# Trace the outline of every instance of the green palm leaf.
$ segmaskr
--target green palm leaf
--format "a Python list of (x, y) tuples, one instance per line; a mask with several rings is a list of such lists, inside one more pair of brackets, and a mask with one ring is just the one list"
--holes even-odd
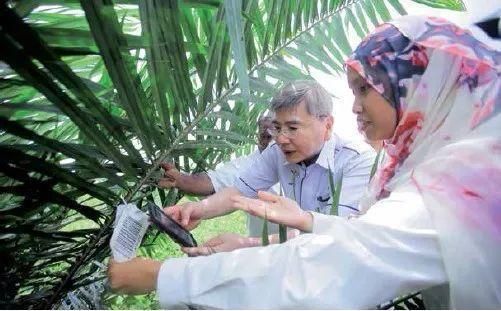
[[(310, 78), (307, 69), (314, 68), (331, 74), (343, 72), (343, 61), (352, 49), (345, 31), (352, 27), (360, 37), (391, 15), (390, 7), (402, 14), (404, 9), (398, 2), (389, 0), (333, 1), (276, 0), (272, 1), (245, 0), (238, 2), (211, 0), (198, 1), (124, 0), (66, 1), (0, 1), (0, 153), (0, 223), (0, 251), (4, 263), (0, 272), (10, 282), (0, 282), (1, 306), (13, 308), (50, 308), (68, 292), (93, 281), (94, 260), (101, 261), (110, 254), (107, 247), (114, 215), (114, 208), (123, 198), (138, 203), (146, 196), (168, 205), (176, 201), (178, 193), (151, 187), (161, 162), (171, 158), (188, 171), (203, 171), (228, 158), (232, 152), (249, 152), (258, 117), (265, 111), (270, 98), (281, 85), (291, 80)], [(456, 9), (464, 8), (461, 2), (448, 0), (427, 4)], [(301, 65), (292, 65), (292, 59)]]

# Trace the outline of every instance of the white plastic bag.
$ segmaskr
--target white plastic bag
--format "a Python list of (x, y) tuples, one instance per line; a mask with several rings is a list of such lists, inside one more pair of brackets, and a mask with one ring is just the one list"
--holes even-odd
[(122, 204), (117, 207), (117, 211), (115, 219), (113, 235), (110, 241), (110, 246), (113, 259), (118, 262), (124, 262), (136, 257), (136, 252), (148, 227), (148, 217), (145, 213), (138, 209), (135, 204)]

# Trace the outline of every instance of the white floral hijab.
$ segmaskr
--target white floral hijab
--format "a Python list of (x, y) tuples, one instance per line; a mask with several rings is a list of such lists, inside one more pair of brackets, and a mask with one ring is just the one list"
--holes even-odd
[(362, 200), (362, 209), (367, 209), (378, 200), (385, 197), (400, 185), (411, 181), (422, 196), (425, 204), (431, 214), (438, 233), (444, 264), (449, 280), (452, 308), (501, 308), (501, 120), (500, 75), (501, 53), (476, 40), (470, 33), (443, 19), (406, 16), (378, 28), (361, 43), (346, 63), (363, 77), (398, 111), (398, 122), (394, 136), (384, 143), (388, 158), (385, 164), (376, 174), (370, 185), (367, 197)]

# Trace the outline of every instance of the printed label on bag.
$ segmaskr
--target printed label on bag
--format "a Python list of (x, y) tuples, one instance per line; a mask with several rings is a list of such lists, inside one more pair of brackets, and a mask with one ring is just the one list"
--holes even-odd
[(128, 261), (136, 256), (136, 252), (148, 227), (148, 216), (137, 208), (135, 204), (124, 204), (118, 206), (115, 221), (115, 226), (110, 243), (113, 259), (119, 262)]

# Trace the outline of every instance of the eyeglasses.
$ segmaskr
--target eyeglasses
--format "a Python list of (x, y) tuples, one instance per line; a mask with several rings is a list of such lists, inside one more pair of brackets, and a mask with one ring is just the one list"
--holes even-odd
[(294, 127), (287, 127), (281, 128), (275, 127), (271, 127), (267, 130), (270, 135), (275, 139), (281, 134), (290, 139), (294, 139), (297, 135), (298, 131), (298, 128)]
[[(281, 134), (288, 138), (289, 139), (294, 139), (298, 134), (301, 130), (301, 128), (305, 128), (309, 126), (310, 125), (304, 125), (286, 126), (282, 128), (279, 127), (275, 125), (272, 125), (271, 127), (267, 129), (268, 133), (275, 139)], [(322, 120), (326, 117), (328, 117), (326, 115), (322, 115), (317, 117), (318, 119)]]

